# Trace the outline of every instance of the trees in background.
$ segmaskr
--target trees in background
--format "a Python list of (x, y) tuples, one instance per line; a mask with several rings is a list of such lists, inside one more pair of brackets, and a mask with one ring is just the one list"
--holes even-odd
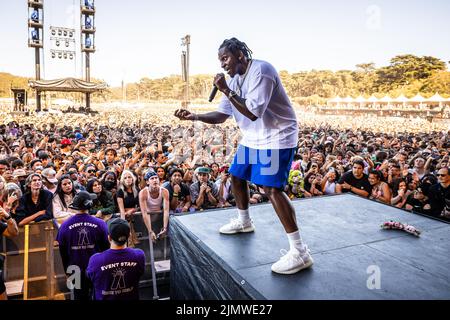
[[(427, 96), (437, 92), (450, 96), (450, 75), (445, 62), (437, 58), (429, 56), (417, 56), (409, 54), (394, 56), (388, 66), (377, 68), (374, 63), (365, 63), (357, 64), (355, 70), (342, 70), (334, 72), (329, 70), (315, 70), (292, 73), (285, 71), (280, 71), (280, 76), (287, 92), (290, 97), (299, 99), (309, 97), (309, 101), (320, 101), (324, 99), (339, 96), (344, 97), (349, 95), (355, 97), (360, 95), (367, 96), (375, 94), (381, 97), (387, 94), (397, 97), (401, 92), (407, 96), (413, 96), (420, 92)], [(136, 101), (161, 100), (183, 100), (184, 88), (184, 83), (179, 75), (172, 75), (159, 79), (142, 78), (139, 82), (126, 84), (126, 99)], [(196, 75), (190, 77), (190, 99), (207, 99), (212, 86), (213, 75)], [(11, 84), (17, 87), (26, 88), (28, 79), (14, 76), (6, 73), (0, 73), (0, 97), (9, 97)], [(102, 94), (96, 94), (94, 98), (101, 101), (116, 100), (122, 100), (124, 97), (122, 88), (110, 88), (110, 89)]]

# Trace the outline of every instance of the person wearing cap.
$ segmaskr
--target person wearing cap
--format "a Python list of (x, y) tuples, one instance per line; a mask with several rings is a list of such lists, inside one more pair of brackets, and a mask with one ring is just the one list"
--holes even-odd
[(130, 226), (126, 220), (119, 218), (113, 218), (108, 223), (108, 238), (110, 242), (110, 249), (103, 252), (95, 254), (89, 259), (89, 263), (87, 269), (87, 276), (93, 286), (94, 292), (94, 300), (139, 300), (139, 281), (145, 270), (145, 254), (141, 249), (127, 248), (127, 242), (130, 235)]
[(43, 189), (42, 179), (40, 174), (34, 173), (27, 177), (25, 184), (26, 191), (20, 199), (19, 205), (16, 211), (16, 220), (19, 224), (21, 226), (28, 224), (31, 222), (37, 222), (45, 220), (49, 220), (53, 218), (53, 213), (52, 202), (53, 194), (49, 191)]
[(56, 180), (56, 171), (51, 168), (46, 168), (42, 171), (41, 175), (43, 179), (43, 181), (44, 189), (49, 191), (54, 194), (57, 188), (58, 180), (57, 178)]
[(188, 212), (191, 206), (191, 199), (190, 190), (188, 186), (182, 182), (183, 176), (184, 174), (182, 169), (178, 168), (174, 168), (169, 171), (169, 177), (170, 181), (168, 181), (161, 186), (166, 189), (167, 189), (169, 193), (170, 205), (170, 209), (174, 212)]
[(22, 193), (25, 192), (25, 182), (28, 175), (28, 173), (23, 169), (17, 169), (13, 171), (13, 177), (18, 185), (20, 186)]
[(193, 183), (190, 187), (190, 189), (193, 206), (195, 209), (200, 210), (215, 208), (217, 207), (219, 200), (219, 191), (217, 187), (213, 182), (209, 180), (209, 176), (210, 170), (208, 167), (200, 167), (196, 169), (198, 182)]
[[(169, 197), (169, 193), (167, 189), (161, 187), (158, 176), (154, 171), (150, 169), (144, 174), (144, 179), (148, 186), (144, 188), (139, 192), (139, 202), (143, 220), (147, 228), (148, 233), (153, 241), (160, 237), (165, 237), (167, 234), (168, 228), (170, 204)], [(152, 222), (156, 220), (161, 213), (163, 213), (163, 226), (157, 236), (152, 227)]]
[(68, 276), (71, 276), (75, 269), (80, 272), (75, 278), (79, 276), (79, 285), (75, 282), (75, 287), (73, 290), (74, 300), (88, 300), (90, 296), (90, 285), (85, 273), (91, 256), (95, 254), (109, 249), (108, 231), (106, 223), (102, 220), (93, 216), (89, 215), (89, 210), (93, 205), (93, 200), (96, 199), (96, 195), (81, 190), (74, 198), (69, 207), (75, 211), (75, 215), (63, 222), (58, 232), (56, 239), (59, 245), (59, 251), (61, 256), (64, 269)]
[(78, 141), (84, 139), (84, 137), (82, 133), (78, 132), (76, 132), (75, 135), (75, 139)]
[(40, 159), (35, 159), (30, 162), (29, 166), (32, 171), (35, 171), (39, 169), (37, 168), (42, 168), (42, 163)]
[(71, 154), (71, 145), (72, 143), (70, 139), (64, 138), (66, 139), (62, 139), (61, 144), (61, 149), (60, 151), (62, 154), (69, 155)]

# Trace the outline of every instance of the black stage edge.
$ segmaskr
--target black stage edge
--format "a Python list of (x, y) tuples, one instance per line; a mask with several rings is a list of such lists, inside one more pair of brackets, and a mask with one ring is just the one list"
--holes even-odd
[[(253, 233), (233, 235), (223, 235), (218, 232), (219, 227), (237, 215), (235, 208), (216, 210), (180, 216), (173, 216), (170, 223), (171, 233), (171, 299), (259, 299), (280, 300), (303, 299), (368, 299), (372, 300), (395, 299), (450, 299), (450, 224), (439, 221), (351, 195), (340, 195), (330, 197), (312, 198), (293, 202), (302, 236), (311, 250), (315, 263), (312, 268), (293, 275), (280, 275), (272, 273), (270, 267), (280, 256), (279, 250), (289, 246), (283, 228), (270, 204), (258, 205), (249, 208), (257, 230)], [(422, 231), (420, 239), (402, 231), (380, 229), (381, 223), (390, 220), (411, 224)], [(380, 282), (374, 282), (377, 276)]]

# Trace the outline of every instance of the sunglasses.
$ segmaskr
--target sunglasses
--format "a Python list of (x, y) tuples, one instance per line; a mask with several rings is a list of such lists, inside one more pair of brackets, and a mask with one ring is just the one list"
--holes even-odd
[(89, 170), (86, 172), (91, 173), (95, 173), (97, 171), (93, 170)]
[(437, 177), (444, 177), (448, 174), (437, 174)]

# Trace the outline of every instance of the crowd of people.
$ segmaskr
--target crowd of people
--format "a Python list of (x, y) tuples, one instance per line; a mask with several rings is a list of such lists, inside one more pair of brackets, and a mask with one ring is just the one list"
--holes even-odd
[[(0, 204), (9, 209), (19, 225), (53, 218), (63, 219), (72, 215), (68, 206), (78, 190), (86, 190), (99, 196), (90, 213), (107, 220), (114, 214), (129, 218), (144, 205), (150, 212), (163, 212), (164, 202), (168, 202), (167, 212), (188, 212), (234, 206), (228, 170), (240, 137), (239, 131), (227, 122), (223, 125), (181, 124), (173, 118), (170, 125), (162, 123), (161, 118), (148, 122), (114, 125), (102, 124), (82, 115), (71, 115), (72, 125), (58, 122), (53, 116), (37, 124), (13, 121), (0, 125)], [(312, 127), (307, 118), (304, 124), (301, 119), (297, 151), (285, 190), (292, 199), (350, 192), (401, 208), (441, 216), (448, 216), (448, 175), (450, 140), (447, 131), (420, 133), (384, 133), (355, 128), (343, 130), (323, 122)], [(267, 202), (264, 191), (256, 185), (250, 185), (251, 203)], [(143, 178), (149, 170), (156, 173), (158, 181), (153, 184)]]
[[(239, 141), (241, 132), (229, 121), (221, 125), (206, 125), (196, 122), (183, 124), (174, 117), (171, 109), (153, 115), (115, 111), (88, 116), (80, 114), (48, 115), (6, 115), (0, 128), (0, 231), (9, 236), (17, 235), (17, 226), (52, 219), (62, 222), (74, 216), (78, 212), (72, 206), (75, 196), (83, 191), (97, 195), (87, 213), (106, 221), (117, 216), (129, 222), (131, 231), (127, 246), (132, 246), (138, 241), (133, 229), (133, 215), (142, 211), (145, 224), (153, 240), (166, 236), (170, 213), (184, 213), (236, 206), (228, 170)], [(300, 113), (298, 147), (284, 191), (293, 199), (349, 193), (403, 209), (429, 215), (444, 220), (450, 220), (450, 183), (449, 160), (450, 142), (448, 124), (434, 124), (418, 119), (363, 118), (368, 121), (325, 116), (319, 118), (307, 113)], [(267, 202), (268, 198), (260, 186), (249, 183), (250, 204)], [(163, 216), (163, 228), (156, 234), (152, 228), (153, 216)]]

